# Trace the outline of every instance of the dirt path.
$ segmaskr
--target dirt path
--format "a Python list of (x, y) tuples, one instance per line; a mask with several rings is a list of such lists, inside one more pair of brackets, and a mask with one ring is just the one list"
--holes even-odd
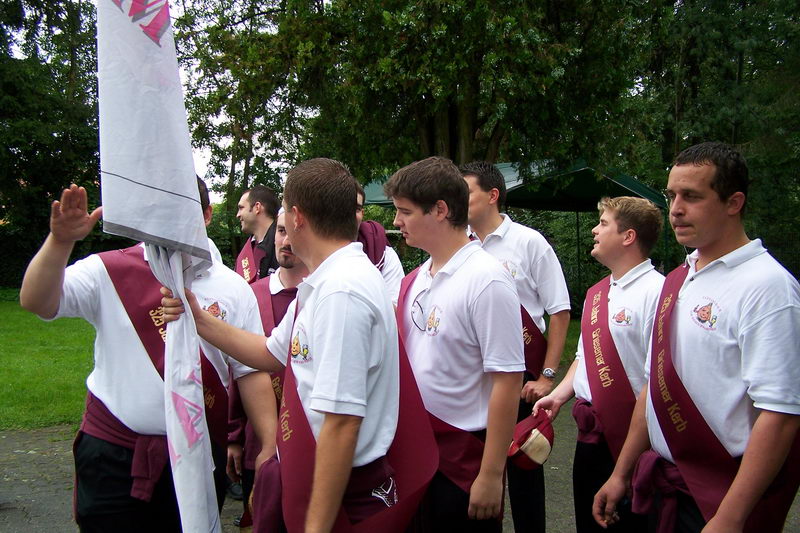
[[(11, 533), (61, 533), (78, 531), (71, 518), (73, 466), (71, 446), (75, 433), (75, 426), (65, 425), (36, 430), (16, 431), (0, 431), (0, 531)], [(569, 415), (570, 405), (564, 407), (556, 423), (556, 446), (546, 467), (548, 531), (555, 533), (574, 532), (571, 483), (571, 463), (576, 433), (574, 423)], [(233, 520), (239, 513), (242, 503), (228, 498), (222, 513), (223, 532), (238, 533), (239, 529), (233, 526)], [(784, 530), (789, 533), (800, 533), (800, 503), (796, 500)], [(508, 509), (503, 527), (507, 533), (513, 530)]]

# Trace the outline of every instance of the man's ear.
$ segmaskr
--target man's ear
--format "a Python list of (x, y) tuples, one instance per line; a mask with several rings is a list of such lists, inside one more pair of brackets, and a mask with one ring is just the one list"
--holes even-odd
[(625, 234), (622, 242), (623, 246), (630, 246), (635, 244), (637, 237), (636, 231), (633, 229), (629, 229), (622, 232)]
[(498, 189), (497, 188), (493, 188), (489, 191), (490, 199), (490, 205), (493, 204), (498, 204), (499, 200), (500, 193)]
[(305, 226), (307, 222), (303, 213), (295, 206), (293, 206), (289, 209), (292, 213), (293, 229), (296, 231)]
[(733, 215), (740, 213), (743, 208), (745, 204), (746, 198), (743, 192), (738, 191), (732, 194), (726, 201), (728, 214)]
[(437, 221), (441, 221), (446, 220), (449, 213), (449, 208), (447, 204), (442, 200), (437, 200), (436, 205), (435, 203), (432, 210), (435, 216)]
[(213, 211), (213, 206), (209, 204), (209, 205), (203, 212), (203, 214), (205, 226), (207, 226), (211, 223)]

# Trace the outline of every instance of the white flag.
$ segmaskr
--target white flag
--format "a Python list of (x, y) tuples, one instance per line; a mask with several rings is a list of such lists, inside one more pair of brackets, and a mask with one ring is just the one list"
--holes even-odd
[[(196, 272), (207, 266), (211, 258), (200, 203), (167, 0), (97, 0), (99, 105), (100, 117), (101, 191), (104, 210), (104, 231), (148, 242), (148, 261), (156, 277), (177, 295), (183, 297), (183, 287), (190, 284)], [(185, 319), (168, 324), (164, 369), (166, 429), (174, 483), (184, 532), (221, 532), (213, 479), (213, 461), (204, 411), (204, 397), (200, 370), (199, 345), (190, 311)]]

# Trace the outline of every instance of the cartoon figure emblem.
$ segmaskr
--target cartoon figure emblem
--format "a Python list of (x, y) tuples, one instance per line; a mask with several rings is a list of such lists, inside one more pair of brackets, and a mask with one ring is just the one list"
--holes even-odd
[(305, 333), (299, 329), (291, 341), (291, 350), (290, 352), (293, 359), (293, 363), (306, 363), (310, 361), (308, 344), (301, 342), (301, 333)]
[(516, 278), (518, 271), (517, 265), (515, 265), (512, 261), (508, 260), (503, 260), (501, 263), (506, 270), (511, 274), (512, 278)]
[(718, 317), (719, 316), (715, 313), (714, 302), (710, 302), (704, 305), (697, 304), (692, 311), (692, 318), (695, 323), (707, 330), (714, 330)]
[(431, 336), (437, 335), (439, 331), (438, 327), (440, 323), (440, 319), (437, 315), (437, 311), (441, 311), (435, 306), (433, 306), (426, 323), (426, 333)]
[(632, 314), (630, 310), (623, 307), (612, 317), (614, 324), (623, 326), (627, 326), (631, 324), (632, 320)]
[(219, 303), (216, 300), (214, 303), (203, 309), (207, 312), (212, 316), (224, 320), (227, 315), (227, 311), (226, 311), (220, 307)]

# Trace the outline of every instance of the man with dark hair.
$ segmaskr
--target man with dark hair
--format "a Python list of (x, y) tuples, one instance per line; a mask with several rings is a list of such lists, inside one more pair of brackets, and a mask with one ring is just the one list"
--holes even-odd
[[(483, 249), (497, 259), (511, 275), (514, 280), (521, 303), (525, 344), (526, 371), (518, 409), (518, 422), (531, 414), (531, 404), (551, 391), (565, 342), (569, 321), (570, 300), (561, 266), (551, 246), (539, 232), (512, 221), (508, 215), (500, 212), (506, 197), (505, 181), (499, 170), (491, 163), (478, 161), (463, 165), (460, 170), (469, 188), (469, 220), (472, 236), (480, 242)], [(510, 460), (507, 467), (510, 504), (515, 527), (518, 531), (545, 532), (545, 486), (543, 469), (523, 470)], [(543, 335), (546, 327), (544, 314), (550, 315), (550, 331), (546, 340)]]
[(362, 243), (364, 252), (381, 272), (388, 289), (394, 305), (396, 305), (401, 282), (404, 275), (402, 264), (395, 250), (389, 245), (385, 229), (378, 221), (363, 221), (363, 211), (365, 196), (363, 187), (357, 182), (357, 196), (356, 217), (358, 224), (358, 234), (356, 240)]
[[(194, 313), (199, 334), (245, 363), (273, 372), (285, 371), (278, 438), (285, 519), (289, 531), (329, 531), (339, 520), (362, 521), (398, 503), (395, 475), (386, 457), (395, 438), (400, 408), (401, 373), (394, 310), (381, 275), (352, 240), (356, 230), (356, 184), (348, 169), (338, 161), (319, 158), (303, 162), (288, 172), (284, 192), (286, 243), (311, 272), (298, 287), (297, 298), (289, 307), (283, 320), (266, 339)], [(174, 321), (182, 311), (181, 301), (165, 297), (165, 318)], [(186, 295), (194, 311), (196, 304), (190, 290)]]
[(519, 303), (511, 276), (497, 261), (468, 238), (466, 231), (469, 193), (457, 167), (448, 158), (432, 157), (399, 169), (383, 187), (397, 209), (395, 222), (409, 245), (425, 250), (431, 257), (403, 280), (397, 309), (398, 327), (433, 427), (440, 453), (439, 469), (432, 482), (420, 513), (420, 520), (429, 531), (500, 531), (506, 454), (512, 438), (522, 372), (524, 368)]
[[(101, 216), (101, 207), (88, 214), (86, 191), (72, 184), (51, 207), (50, 234), (26, 270), (20, 294), (21, 306), (47, 320), (68, 316), (84, 318), (94, 326), (97, 334), (94, 349), (95, 365), (87, 380), (88, 393), (86, 410), (74, 448), (76, 469), (76, 519), (82, 531), (182, 531), (169, 462), (166, 434), (163, 372), (166, 329), (162, 318), (160, 284), (150, 270), (144, 245), (92, 255), (66, 267), (75, 242), (85, 238)], [(265, 415), (271, 404), (274, 414), (275, 404), (268, 375), (238, 363), (208, 343), (201, 341), (201, 365), (207, 416), (216, 465), (215, 478), (220, 508), (225, 490), (224, 460), (227, 431), (227, 392), (230, 372), (238, 381), (245, 406), (257, 432), (265, 444), (261, 460), (274, 454), (274, 431)], [(259, 333), (261, 329), (256, 300), (244, 280), (222, 264), (218, 250), (209, 239), (212, 262), (211, 268), (192, 282), (199, 301), (197, 311), (215, 321), (224, 322)], [(198, 187), (206, 226), (213, 216), (206, 186), (198, 177)]]
[(595, 497), (593, 515), (604, 526), (617, 521), (617, 507), (629, 488), (636, 463), (633, 510), (647, 510), (654, 490), (659, 495), (660, 530), (671, 531), (676, 523), (681, 531), (728, 532), (749, 531), (780, 531), (800, 482), (800, 360), (800, 335), (796, 332), (800, 317), (800, 284), (765, 251), (759, 240), (748, 239), (741, 218), (746, 199), (748, 172), (743, 156), (723, 143), (704, 143), (680, 152), (669, 174), (667, 193), (670, 203), (670, 221), (678, 243), (695, 249), (681, 266), (667, 276), (658, 301), (648, 365), (649, 380), (641, 392), (633, 414), (630, 429), (612, 475)]
[[(601, 220), (592, 230), (595, 245), (590, 254), (612, 272), (587, 291), (583, 311), (581, 335), (577, 346), (576, 357), (565, 377), (552, 392), (534, 403), (534, 413), (543, 408), (554, 420), (563, 404), (576, 395), (573, 413), (578, 426), (578, 436), (573, 465), (573, 491), (577, 533), (603, 531), (591, 516), (594, 495), (608, 478), (626, 436), (637, 394), (645, 383), (645, 361), (656, 305), (664, 277), (656, 271), (648, 257), (656, 242), (662, 225), (661, 211), (646, 199), (629, 197), (602, 198), (598, 205)], [(629, 505), (618, 509), (620, 520), (614, 530), (635, 533), (647, 531), (647, 518), (630, 513)]]
[(275, 221), (280, 204), (276, 195), (271, 189), (263, 185), (257, 185), (242, 194), (238, 204), (237, 218), (240, 220), (242, 231), (251, 236), (241, 250), (235, 264), (235, 270), (250, 283), (268, 276), (278, 268), (278, 264), (274, 249), (275, 233)]

